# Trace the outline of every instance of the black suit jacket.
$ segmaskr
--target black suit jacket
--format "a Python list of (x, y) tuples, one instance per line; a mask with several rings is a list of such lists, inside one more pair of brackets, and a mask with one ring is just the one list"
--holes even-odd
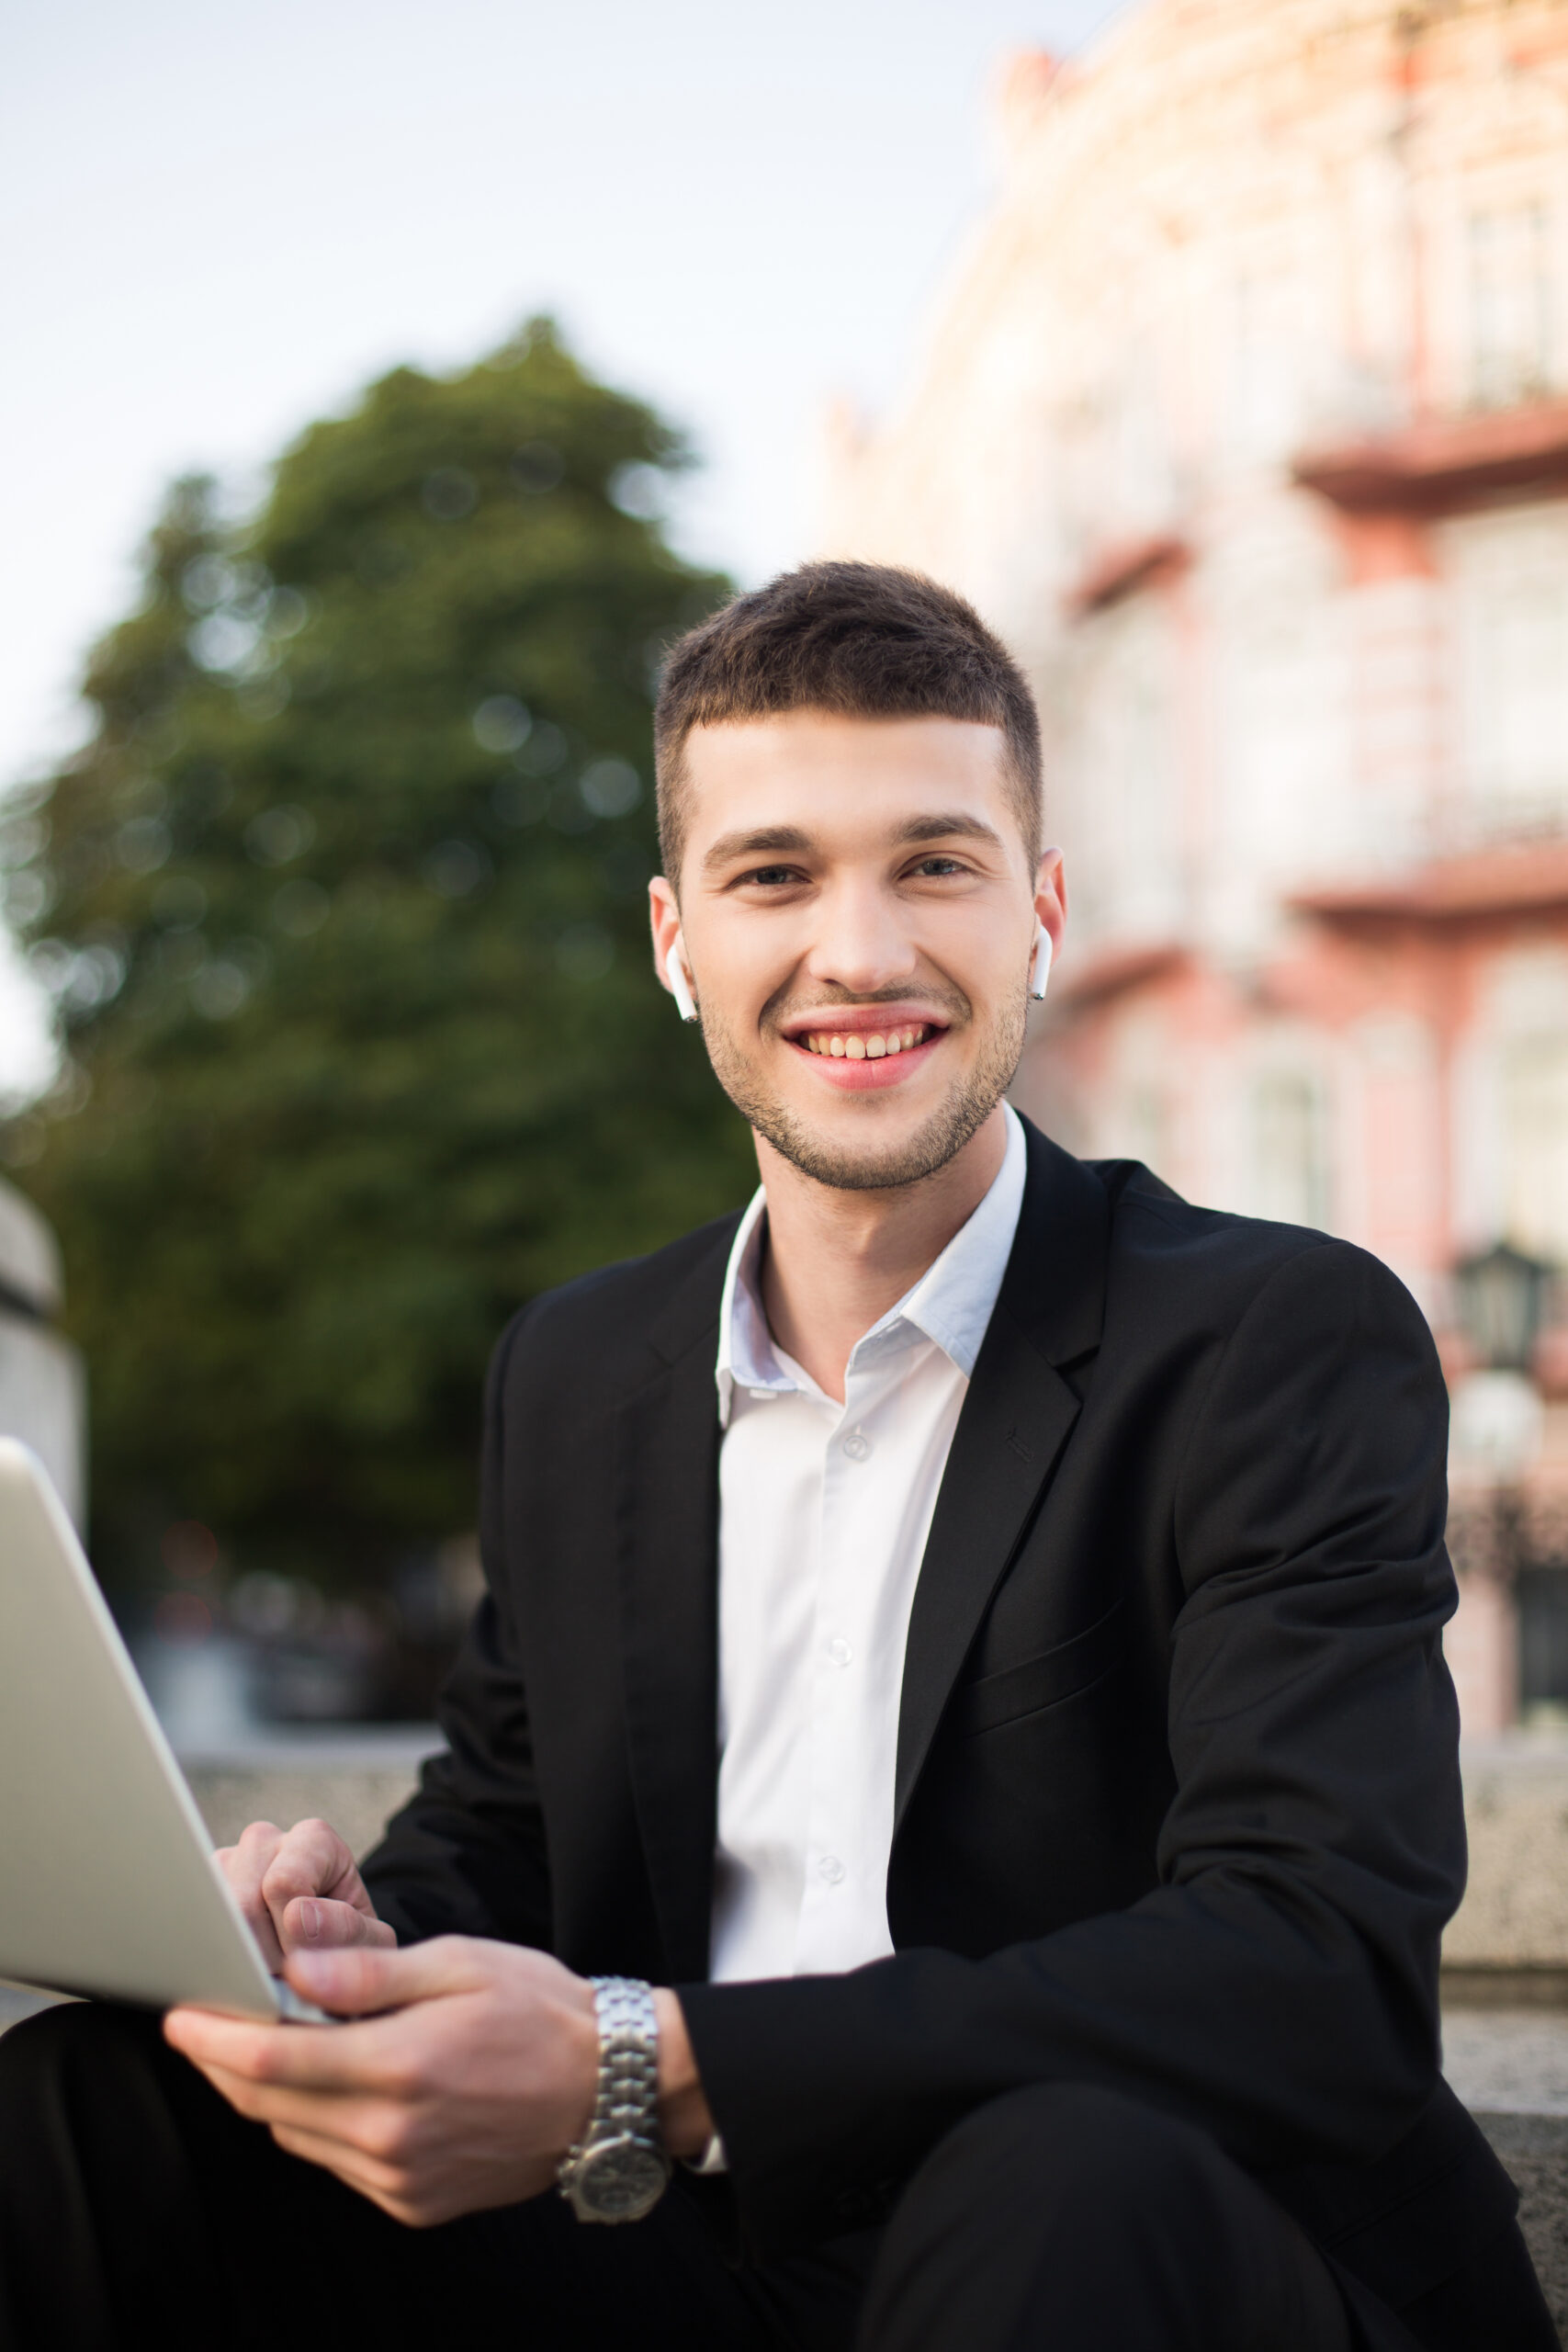
[(913, 1604), (902, 1690), (887, 1910), (896, 1955), (845, 1975), (731, 1986), (705, 1982), (716, 1810), (716, 1317), (733, 1218), (538, 1299), (513, 1322), (496, 1352), (488, 1396), (481, 1532), (489, 1589), (440, 1709), (449, 1745), (365, 1870), (375, 1901), (404, 1939), (456, 1930), (540, 1944), (581, 1972), (625, 1973), (679, 1986), (750, 2251), (766, 2256), (879, 2219), (935, 2140), (977, 2101), (1039, 2079), (1115, 2086), (1200, 2124), (1273, 2188), (1355, 2273), (1396, 2304), (1427, 2289), (1514, 2209), (1509, 2185), (1438, 2075), (1437, 1955), (1465, 1873), (1455, 1704), (1440, 1642), (1456, 1595), (1444, 1548), (1446, 1394), (1427, 1329), (1409, 1295), (1378, 1261), (1320, 1234), (1193, 1209), (1135, 1163), (1080, 1164), (1032, 1129), (1021, 1226), (951, 1451)]

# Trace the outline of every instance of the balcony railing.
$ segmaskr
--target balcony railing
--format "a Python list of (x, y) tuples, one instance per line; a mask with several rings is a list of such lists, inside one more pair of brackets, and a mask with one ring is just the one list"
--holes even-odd
[(1418, 422), (1397, 433), (1303, 453), (1292, 467), (1294, 480), (1348, 512), (1438, 514), (1462, 510), (1500, 492), (1532, 487), (1568, 489), (1568, 401), (1559, 400), (1504, 411)]

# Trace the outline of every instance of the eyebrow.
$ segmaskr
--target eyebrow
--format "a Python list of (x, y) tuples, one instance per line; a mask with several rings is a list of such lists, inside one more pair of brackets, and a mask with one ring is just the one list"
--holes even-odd
[(703, 869), (711, 871), (727, 865), (738, 857), (768, 854), (809, 853), (812, 845), (809, 836), (798, 828), (784, 827), (767, 827), (746, 831), (735, 831), (719, 837), (704, 855)]
[(895, 837), (899, 845), (913, 845), (934, 840), (957, 836), (980, 840), (998, 847), (1003, 846), (1002, 838), (996, 829), (982, 820), (963, 812), (940, 812), (932, 815), (912, 817), (898, 831)]
[[(809, 854), (814, 845), (810, 836), (798, 828), (780, 826), (728, 833), (716, 841), (703, 857), (704, 871), (716, 871), (739, 858), (762, 855)], [(954, 836), (978, 840), (998, 848), (1004, 846), (998, 830), (978, 818), (964, 812), (937, 812), (911, 817), (898, 828), (892, 838), (896, 846), (912, 846)]]

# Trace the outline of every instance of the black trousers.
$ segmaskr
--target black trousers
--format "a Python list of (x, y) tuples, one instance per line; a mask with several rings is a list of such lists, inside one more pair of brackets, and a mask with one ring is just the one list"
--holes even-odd
[(264, 2128), (241, 2120), (161, 2039), (156, 2020), (107, 2006), (52, 2009), (0, 2037), (0, 2344), (6, 2352), (107, 2352), (156, 2343), (162, 2352), (255, 2351), (317, 2332), (389, 2351), (515, 2344), (521, 2352), (1344, 2352), (1408, 2344), (1532, 2352), (1556, 2343), (1523, 2250), (1469, 2286), (1461, 2277), (1399, 2322), (1343, 2284), (1292, 2219), (1201, 2133), (1116, 2094), (1069, 2085), (1021, 2090), (975, 2111), (942, 2143), (915, 2177), (888, 2226), (765, 2267), (730, 2267), (692, 2188), (679, 2184), (640, 2225), (584, 2228), (554, 2195), (422, 2233), (404, 2229), (326, 2173), (279, 2152)]

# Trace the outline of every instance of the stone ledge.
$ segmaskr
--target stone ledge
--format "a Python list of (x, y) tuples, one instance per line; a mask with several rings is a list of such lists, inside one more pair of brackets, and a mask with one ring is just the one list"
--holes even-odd
[[(1464, 1746), (1461, 1758), (1470, 1850), (1470, 1874), (1466, 1895), (1444, 1939), (1445, 1972), (1466, 1971), (1465, 1999), (1470, 1999), (1469, 1971), (1557, 1971), (1568, 2002), (1568, 1743), (1515, 1733), (1485, 1745)], [(1517, 1999), (1537, 1998), (1524, 1991), (1522, 1977)]]
[(1444, 1962), (1440, 1976), (1443, 2008), (1470, 2010), (1526, 2009), (1557, 2013), (1568, 2012), (1568, 1964), (1529, 1964)]
[(1568, 2116), (1510, 2111), (1497, 2112), (1476, 2109), (1475, 2117), (1521, 2194), (1520, 2222), (1562, 2343), (1568, 2344)]
[(215, 1846), (231, 1845), (249, 1821), (266, 1818), (285, 1826), (311, 1815), (327, 1818), (358, 1857), (378, 1843), (386, 1821), (412, 1793), (421, 1760), (442, 1747), (441, 1736), (433, 1724), (351, 1731), (324, 1730), (265, 1736), (218, 1754), (183, 1753), (181, 1766)]

